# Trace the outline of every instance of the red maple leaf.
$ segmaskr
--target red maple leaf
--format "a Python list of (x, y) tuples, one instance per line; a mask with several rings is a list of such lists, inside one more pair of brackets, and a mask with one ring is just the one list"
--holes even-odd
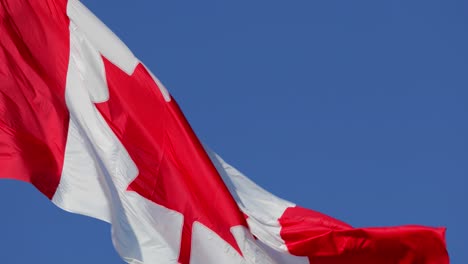
[(158, 204), (181, 213), (184, 218), (183, 224), (179, 262), (183, 264), (188, 264), (190, 260), (192, 229), (193, 223), (197, 221), (216, 233), (240, 253), (240, 249), (230, 231), (231, 227), (241, 225), (246, 226), (243, 216), (211, 161), (177, 104), (173, 99), (169, 102), (165, 101), (157, 85), (143, 66), (139, 64), (132, 75), (130, 76), (104, 58), (106, 73), (110, 96), (107, 102), (97, 104), (97, 108), (125, 147), (138, 168), (139, 174), (127, 189), (136, 192), (141, 196)]

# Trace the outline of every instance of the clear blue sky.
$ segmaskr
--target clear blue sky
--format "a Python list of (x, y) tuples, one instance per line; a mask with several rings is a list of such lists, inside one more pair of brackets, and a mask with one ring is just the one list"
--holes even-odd
[[(447, 240), (452, 264), (468, 264), (468, 31), (468, 1), (400, 1), (338, 1), (286, 0), (188, 1), (94, 1), (86, 0), (85, 4), (101, 18), (165, 84), (178, 101), (199, 137), (228, 161), (269, 191), (303, 206), (318, 210), (357, 226), (377, 226), (415, 224), (448, 227)], [(7, 264), (43, 263), (47, 264), (122, 263), (112, 246), (109, 226), (103, 222), (62, 211), (27, 184), (5, 180), (0, 182), (0, 261)]]

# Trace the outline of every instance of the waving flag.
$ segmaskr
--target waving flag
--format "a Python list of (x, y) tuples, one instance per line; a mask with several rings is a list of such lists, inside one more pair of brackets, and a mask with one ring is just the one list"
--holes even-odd
[(444, 240), (444, 229), (415, 226), (384, 228), (354, 228), (340, 221), (276, 197), (255, 184), (199, 141), (175, 101), (161, 83), (108, 28), (77, 0), (0, 0), (0, 177), (16, 179), (31, 183), (59, 207), (70, 212), (86, 215), (111, 223), (113, 242), (119, 254), (129, 263), (224, 263), (228, 264), (255, 263), (327, 264), (332, 263), (397, 263), (440, 264), (449, 263)]

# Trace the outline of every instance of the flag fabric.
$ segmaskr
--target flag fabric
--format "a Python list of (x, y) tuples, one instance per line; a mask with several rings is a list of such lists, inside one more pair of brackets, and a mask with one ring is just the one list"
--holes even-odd
[(409, 226), (378, 228), (354, 228), (345, 223), (315, 211), (303, 208), (275, 196), (258, 186), (199, 141), (175, 101), (163, 85), (99, 19), (77, 0), (0, 0), (0, 178), (11, 178), (31, 183), (57, 206), (67, 211), (100, 219), (111, 224), (113, 244), (122, 258), (129, 263), (224, 263), (228, 264), (253, 263), (324, 264), (359, 263), (440, 264), (449, 263), (444, 237), (445, 229), (420, 226)]

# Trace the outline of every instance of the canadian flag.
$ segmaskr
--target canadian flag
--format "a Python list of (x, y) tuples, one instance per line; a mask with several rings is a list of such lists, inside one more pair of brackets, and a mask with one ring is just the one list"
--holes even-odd
[(355, 228), (323, 214), (296, 206), (265, 191), (223, 160), (199, 141), (175, 101), (161, 83), (102, 22), (77, 0), (0, 0), (0, 178), (13, 178), (31, 183), (59, 207), (68, 211), (93, 217), (111, 223), (113, 244), (123, 259), (129, 263), (224, 263), (228, 264), (255, 263), (325, 264), (358, 263), (442, 264), (449, 263), (444, 236), (445, 229), (416, 226), (385, 228)]

